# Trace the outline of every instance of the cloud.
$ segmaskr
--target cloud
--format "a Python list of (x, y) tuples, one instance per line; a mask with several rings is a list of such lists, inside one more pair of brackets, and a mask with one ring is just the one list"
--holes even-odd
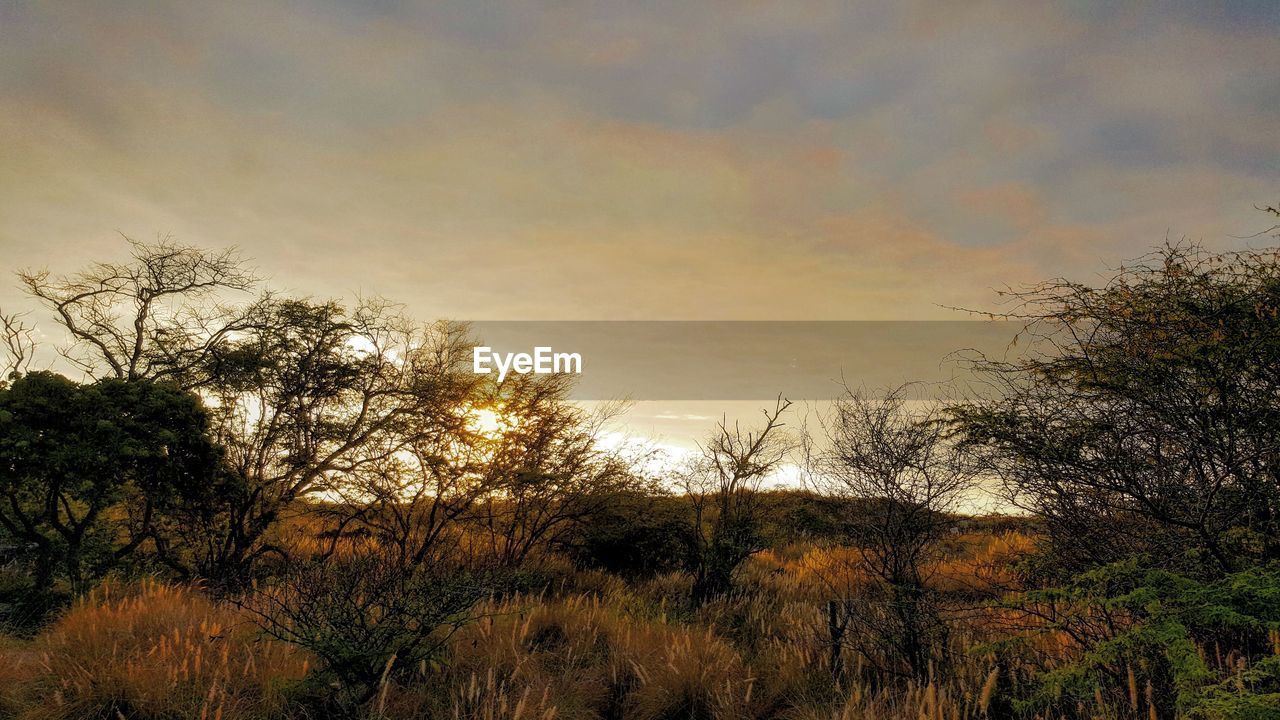
[[(1252, 204), (1273, 201), (1280, 161), (1274, 130), (1280, 118), (1278, 19), (1264, 7), (1207, 13), (1190, 4), (1103, 12), (1051, 2), (909, 3), (871, 8), (816, 1), (801, 3), (433, 3), (192, 5), (14, 3), (0, 12), (0, 246), (12, 267), (49, 264), (60, 270), (121, 252), (116, 230), (143, 237), (162, 231), (209, 245), (239, 244), (281, 285), (318, 296), (377, 291), (407, 303), (418, 315), (487, 318), (866, 318), (947, 316), (941, 305), (986, 306), (993, 287), (1055, 275), (1084, 275), (1137, 254), (1171, 232), (1224, 244), (1256, 228)], [(0, 307), (22, 302), (5, 289)]]

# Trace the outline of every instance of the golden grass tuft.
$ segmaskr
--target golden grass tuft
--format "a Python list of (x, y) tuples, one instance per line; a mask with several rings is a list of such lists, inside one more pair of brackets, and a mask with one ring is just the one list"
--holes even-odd
[(195, 589), (147, 581), (135, 587), (108, 583), (82, 599), (31, 642), (4, 648), (0, 680), (5, 688), (0, 698), (0, 715), (32, 720), (96, 718), (175, 717), (212, 720), (280, 717), (284, 703), (282, 688), (306, 675), (309, 662), (303, 654), (286, 645), (259, 640), (255, 627), (233, 608), (213, 602)]
[(453, 643), (446, 673), (454, 690), (450, 710), (455, 717), (514, 720), (560, 718), (624, 717), (630, 720), (657, 720), (676, 717), (727, 718), (748, 717), (753, 680), (735, 649), (711, 631), (634, 617), (615, 598), (607, 601), (591, 594), (552, 599), (519, 597), (485, 607), (490, 617), (460, 633)]

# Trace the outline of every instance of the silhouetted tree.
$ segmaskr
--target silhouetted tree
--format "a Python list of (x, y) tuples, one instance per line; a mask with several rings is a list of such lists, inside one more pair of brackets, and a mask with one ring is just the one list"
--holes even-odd
[(211, 399), (214, 438), (226, 449), (225, 473), (213, 503), (183, 507), (159, 539), (160, 552), (169, 563), (232, 588), (250, 579), (255, 562), (267, 555), (286, 556), (285, 548), (268, 541), (269, 530), (289, 511), (307, 509), (300, 502), (322, 493), (341, 493), (369, 472), (403, 455), (409, 456), (460, 425), (478, 381), (458, 365), (467, 357), (462, 329), (445, 323), (425, 327), (415, 324), (386, 302), (365, 300), (348, 310), (337, 303), (273, 298), (259, 304), (249, 316), (249, 327), (210, 346), (199, 369), (201, 392)]
[(955, 524), (954, 516), (975, 485), (975, 472), (949, 438), (942, 407), (933, 401), (910, 401), (911, 385), (904, 385), (877, 396), (861, 390), (846, 390), (823, 420), (821, 437), (810, 441), (810, 472), (819, 488), (829, 494), (852, 502), (843, 503), (846, 542), (858, 549), (856, 553), (837, 553), (824, 578), (838, 596), (831, 607), (833, 635), (856, 649), (869, 664), (887, 674), (920, 679), (943, 667), (947, 629), (942, 617), (940, 603), (928, 582), (943, 556), (943, 541)]
[(34, 328), (25, 321), (21, 314), (12, 314), (0, 312), (0, 342), (4, 343), (0, 350), (3, 356), (3, 365), (0, 365), (0, 387), (20, 377), (28, 370), (36, 348)]
[(723, 420), (707, 442), (701, 446), (702, 454), (680, 476), (679, 481), (689, 498), (694, 512), (694, 538), (692, 602), (699, 605), (731, 590), (735, 572), (745, 560), (765, 547), (758, 516), (760, 487), (763, 480), (783, 463), (792, 446), (792, 440), (784, 433), (781, 418), (791, 405), (791, 401), (779, 398), (773, 409), (764, 411), (764, 424), (759, 430), (744, 430), (737, 422), (731, 426)]
[[(35, 585), (39, 591), (49, 590), (59, 567), (76, 593), (84, 589), (85, 583), (136, 549), (151, 533), (153, 519), (168, 506), (208, 487), (219, 466), (220, 451), (207, 437), (207, 415), (198, 398), (171, 385), (146, 381), (127, 382), (110, 378), (83, 386), (51, 372), (25, 374), (0, 391), (0, 525), (14, 538), (29, 545), (36, 570)], [(126, 505), (134, 507), (133, 524), (127, 523)]]
[(1162, 563), (1216, 575), (1280, 557), (1280, 294), (1280, 258), (1274, 251), (1212, 255), (1193, 245), (1174, 245), (1122, 269), (1100, 288), (1061, 279), (1008, 294), (1017, 305), (1004, 315), (1025, 323), (1022, 341), (1031, 347), (1014, 360), (979, 359), (978, 368), (989, 381), (996, 398), (957, 407), (954, 417), (972, 445), (985, 451), (987, 470), (1003, 479), (1010, 500), (1042, 518), (1057, 555), (1074, 569), (1102, 564), (1142, 551)]
[(256, 277), (234, 250), (209, 251), (163, 238), (151, 243), (128, 240), (133, 253), (129, 263), (96, 263), (71, 276), (56, 276), (45, 270), (26, 270), (17, 274), (27, 292), (47, 308), (68, 334), (66, 343), (58, 348), (64, 357), (92, 378), (141, 379), (168, 379), (188, 388), (199, 380), (190, 373), (203, 365), (210, 349), (244, 328), (250, 305), (228, 303), (228, 297), (250, 291), (256, 284)]
[(574, 527), (610, 503), (615, 496), (636, 487), (639, 480), (633, 470), (637, 459), (618, 448), (610, 449), (601, 446), (602, 433), (621, 407), (610, 403), (591, 411), (569, 401), (572, 378), (563, 375), (507, 377), (500, 386), (490, 386), (485, 406), (493, 408), (500, 419), (486, 461), (484, 484), (489, 490), (472, 515), (489, 555), (501, 565), (509, 567), (520, 565), (536, 551), (556, 544)]

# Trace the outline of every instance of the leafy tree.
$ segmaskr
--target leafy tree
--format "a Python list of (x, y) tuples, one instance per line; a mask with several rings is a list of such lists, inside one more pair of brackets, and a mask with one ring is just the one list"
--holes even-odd
[(1069, 639), (1066, 665), (1040, 676), (1039, 692), (1027, 701), (1029, 709), (1110, 693), (1136, 714), (1140, 706), (1161, 717), (1261, 717), (1276, 711), (1275, 665), (1266, 635), (1276, 629), (1279, 584), (1274, 569), (1280, 554), (1280, 259), (1275, 251), (1211, 254), (1195, 245), (1172, 245), (1121, 269), (1099, 287), (1060, 280), (1009, 293), (1015, 304), (1005, 315), (1023, 322), (1028, 349), (1014, 360), (978, 360), (996, 394), (953, 408), (953, 418), (969, 446), (983, 457), (985, 470), (1003, 480), (1009, 499), (1034, 514), (1044, 529), (1044, 547), (1030, 579), (1041, 587), (1012, 601), (1038, 627)]
[(285, 549), (270, 541), (270, 531), (287, 512), (306, 509), (302, 502), (321, 493), (342, 494), (369, 472), (404, 454), (411, 454), (462, 423), (478, 381), (457, 369), (465, 355), (462, 331), (448, 324), (418, 327), (385, 302), (365, 300), (349, 310), (338, 303), (272, 298), (260, 304), (249, 317), (250, 327), (211, 346), (197, 374), (199, 391), (211, 399), (213, 435), (226, 450), (224, 482), (209, 503), (183, 505), (167, 526), (158, 547), (165, 560), (178, 569), (233, 589), (250, 580), (256, 562), (267, 556), (285, 557)]
[(1101, 288), (1060, 280), (1012, 293), (1016, 306), (1005, 315), (1023, 321), (1031, 348), (1015, 360), (979, 360), (979, 368), (997, 391), (995, 399), (957, 407), (954, 417), (972, 445), (985, 451), (989, 471), (1003, 479), (1011, 500), (1042, 518), (1055, 551), (1075, 569), (1107, 564), (1138, 550), (1159, 562), (1218, 576), (1280, 557), (1280, 259), (1274, 251), (1211, 255), (1196, 246), (1172, 246), (1121, 270)]
[(136, 549), (149, 536), (156, 513), (179, 498), (202, 492), (218, 469), (219, 451), (207, 436), (207, 415), (198, 398), (169, 384), (106, 380), (84, 386), (50, 372), (35, 372), (19, 378), (0, 392), (0, 525), (13, 537), (28, 544), (36, 569), (35, 588), (48, 591), (59, 567), (75, 591)]

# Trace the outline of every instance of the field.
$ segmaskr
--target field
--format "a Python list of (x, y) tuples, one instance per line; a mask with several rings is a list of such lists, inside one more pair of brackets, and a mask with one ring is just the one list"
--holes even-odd
[[(834, 553), (801, 542), (759, 553), (744, 565), (738, 590), (694, 610), (688, 602), (691, 577), (678, 571), (630, 582), (603, 571), (577, 569), (552, 557), (542, 564), (542, 588), (485, 601), (478, 621), (459, 629), (437, 661), (424, 664), (410, 678), (384, 682), (375, 701), (375, 716), (497, 719), (662, 718), (977, 718), (987, 714), (999, 676), (993, 656), (980, 650), (991, 610), (973, 611), (974, 579), (1014, 558), (1031, 540), (1016, 532), (956, 536), (955, 553), (932, 580), (952, 597), (956, 626), (950, 641), (956, 662), (949, 672), (892, 692), (879, 693), (856, 665), (839, 685), (831, 678), (825, 600)], [(32, 638), (7, 637), (0, 648), (0, 711), (16, 718), (249, 718), (308, 717), (305, 678), (316, 661), (290, 645), (262, 637), (252, 617), (231, 603), (212, 600), (199, 588), (144, 580), (126, 584), (110, 582), (89, 595)]]

